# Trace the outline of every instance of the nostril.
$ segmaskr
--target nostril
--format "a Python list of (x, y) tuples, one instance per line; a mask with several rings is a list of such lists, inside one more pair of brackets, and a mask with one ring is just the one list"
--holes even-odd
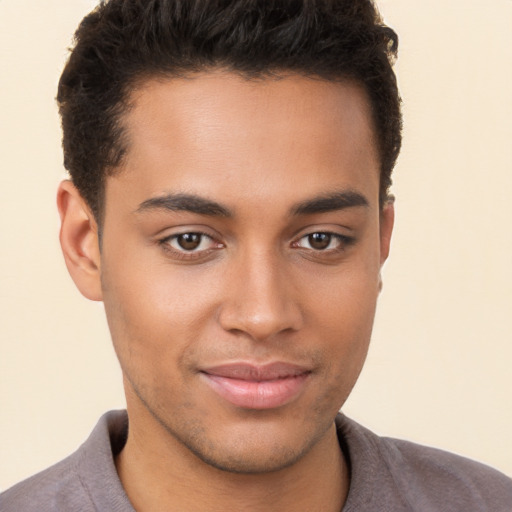
[(231, 332), (235, 334), (245, 334), (256, 340), (264, 340), (279, 334), (289, 333), (300, 329), (302, 322), (301, 314), (298, 308), (294, 308), (291, 304), (279, 308), (273, 307), (267, 307), (264, 311), (252, 308), (247, 304), (238, 303), (224, 306), (219, 316), (219, 321), (223, 329)]

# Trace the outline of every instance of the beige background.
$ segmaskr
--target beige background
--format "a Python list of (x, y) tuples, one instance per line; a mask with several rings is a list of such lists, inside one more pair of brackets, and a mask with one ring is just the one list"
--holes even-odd
[[(512, 0), (382, 0), (378, 2), (387, 22), (401, 35), (401, 50), (397, 69), (405, 106), (405, 133), (403, 153), (396, 171), (397, 222), (391, 259), (385, 268), (384, 283), (369, 361), (344, 411), (378, 432), (448, 449), (487, 462), (512, 476), (512, 206), (512, 30)], [(75, 25), (94, 4), (93, 0), (0, 0), (0, 314), (0, 488), (4, 488), (70, 453), (87, 436), (102, 411), (123, 406), (121, 377), (110, 343), (101, 305), (82, 299), (66, 272), (57, 242), (58, 220), (54, 204), (56, 184), (62, 177), (59, 124), (54, 101), (57, 81)]]

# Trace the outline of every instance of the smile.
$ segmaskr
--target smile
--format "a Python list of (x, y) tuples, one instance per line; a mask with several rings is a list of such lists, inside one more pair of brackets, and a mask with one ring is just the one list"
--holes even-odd
[(215, 393), (235, 406), (248, 409), (270, 409), (282, 406), (290, 402), (303, 391), (311, 371), (303, 367), (286, 363), (279, 362), (263, 366), (258, 366), (245, 363), (237, 363), (218, 366), (201, 371), (201, 375), (204, 380)]

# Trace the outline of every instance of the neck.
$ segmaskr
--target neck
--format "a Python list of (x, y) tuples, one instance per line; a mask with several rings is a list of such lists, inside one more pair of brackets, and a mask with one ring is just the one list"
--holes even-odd
[(254, 474), (239, 474), (221, 470), (206, 464), (170, 435), (161, 425), (154, 421), (149, 436), (147, 423), (131, 420), (126, 445), (116, 459), (118, 473), (127, 494), (137, 512), (147, 512), (157, 510), (165, 510), (169, 512), (244, 510), (271, 512), (275, 511), (316, 510), (328, 512), (340, 512), (346, 498), (349, 482), (348, 469), (339, 445), (334, 424), (303, 458), (292, 465), (277, 471)]

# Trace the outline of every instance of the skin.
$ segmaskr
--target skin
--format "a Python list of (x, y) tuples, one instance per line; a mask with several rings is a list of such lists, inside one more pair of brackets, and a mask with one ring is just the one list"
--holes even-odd
[[(333, 420), (356, 382), (366, 356), (381, 282), (380, 270), (388, 254), (393, 222), (393, 204), (379, 205), (379, 164), (368, 102), (362, 87), (351, 83), (334, 83), (292, 75), (278, 79), (248, 80), (217, 70), (187, 79), (147, 81), (132, 94), (133, 107), (123, 119), (129, 141), (128, 152), (121, 171), (106, 180), (105, 211), (100, 252), (97, 223), (71, 182), (62, 182), (57, 199), (62, 220), (61, 242), (69, 271), (83, 295), (93, 300), (103, 300), (115, 349), (123, 372), (130, 426), (127, 443), (116, 462), (121, 481), (137, 511), (156, 510), (340, 510), (349, 489), (348, 471), (338, 443)], [(309, 369), (299, 393), (282, 406), (261, 410), (235, 406), (222, 398), (204, 382), (205, 367), (241, 361), (255, 364), (282, 361)], [(200, 213), (190, 201), (176, 205), (176, 193), (216, 203)], [(183, 250), (185, 233), (201, 233), (197, 249)], [(312, 236), (321, 232), (326, 248)]]

